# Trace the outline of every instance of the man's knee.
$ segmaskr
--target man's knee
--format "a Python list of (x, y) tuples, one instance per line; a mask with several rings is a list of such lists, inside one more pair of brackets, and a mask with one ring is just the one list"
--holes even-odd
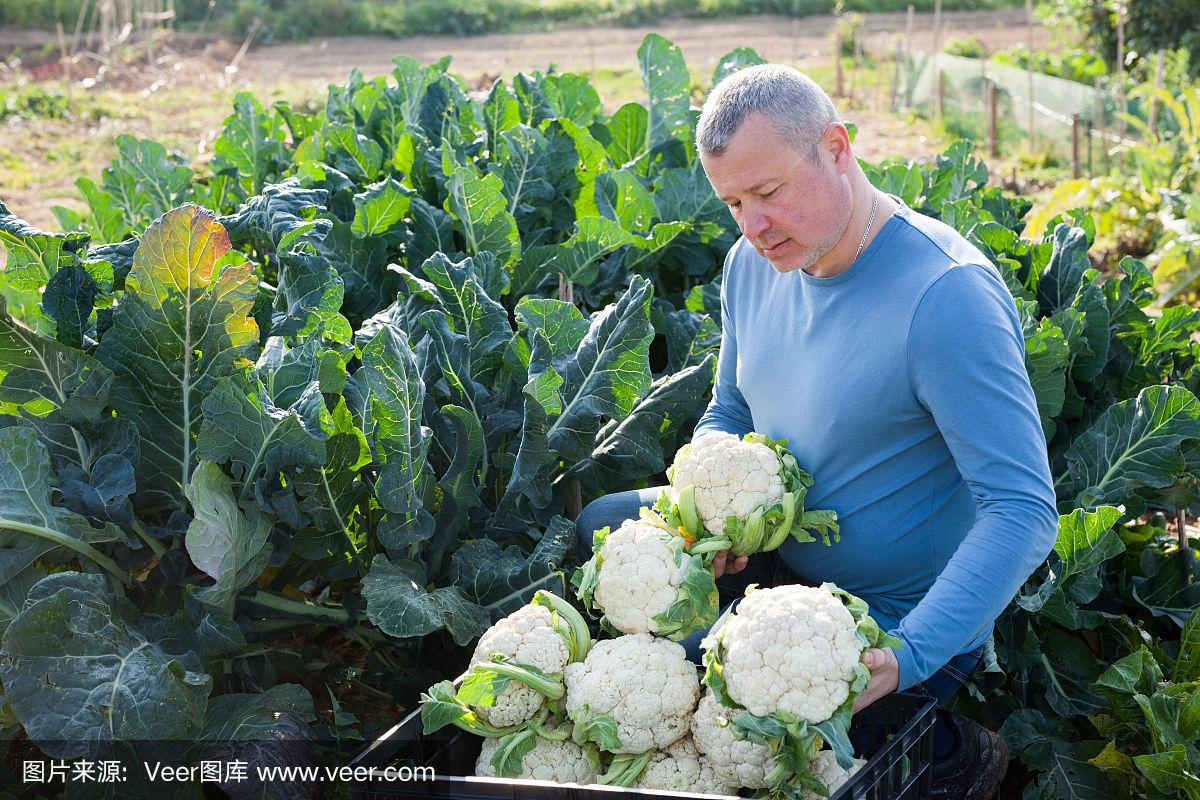
[(577, 541), (577, 555), (581, 562), (589, 560), (592, 553), (594, 532), (605, 527), (616, 528), (626, 519), (622, 515), (622, 510), (628, 502), (622, 502), (621, 493), (600, 496), (588, 503), (582, 510), (576, 519)]
[(612, 517), (612, 495), (606, 495), (597, 498), (584, 506), (576, 520), (577, 536), (580, 543), (590, 552), (594, 531), (604, 527), (609, 523), (601, 521)]
[(577, 551), (580, 561), (586, 561), (591, 557), (594, 531), (607, 527), (613, 530), (629, 519), (637, 519), (641, 506), (652, 507), (660, 487), (653, 487), (646, 489), (617, 492), (599, 497), (587, 504), (575, 520), (577, 532)]

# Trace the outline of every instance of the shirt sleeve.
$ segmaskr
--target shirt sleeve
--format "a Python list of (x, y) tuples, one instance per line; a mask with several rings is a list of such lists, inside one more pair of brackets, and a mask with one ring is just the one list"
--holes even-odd
[(930, 285), (916, 308), (909, 331), (908, 368), (912, 390), (933, 417), (976, 504), (975, 522), (929, 591), (890, 633), (898, 637), (899, 690), (906, 689), (926, 679), (987, 632), (1027, 578), (1046, 559), (1056, 539), (1058, 518), (1045, 438), (1024, 361), (1024, 340), (1013, 299), (994, 269), (970, 263), (951, 268)]
[(693, 438), (705, 432), (720, 431), (742, 436), (754, 430), (752, 415), (747, 403), (737, 386), (737, 349), (735, 323), (730, 310), (729, 296), (732, 267), (738, 247), (735, 243), (726, 257), (721, 282), (721, 315), (722, 335), (712, 399), (695, 428)]

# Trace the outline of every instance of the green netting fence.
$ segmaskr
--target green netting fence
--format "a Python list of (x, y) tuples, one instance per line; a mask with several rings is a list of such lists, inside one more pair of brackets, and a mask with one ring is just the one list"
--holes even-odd
[[(1133, 141), (1137, 131), (1121, 119), (1118, 113), (1121, 101), (1113, 87), (1093, 86), (1038, 73), (1029, 74), (1026, 70), (978, 59), (915, 51), (902, 59), (896, 82), (897, 105), (933, 117), (940, 111), (949, 130), (982, 143), (989, 142), (989, 129), (994, 106), (997, 145), (1001, 153), (1012, 153), (1028, 141), (1035, 152), (1046, 152), (1062, 165), (1071, 164), (1076, 153), (1083, 175), (1106, 170), (1106, 154), (1123, 141)], [(1149, 110), (1135, 98), (1123, 101), (1127, 114), (1146, 120)], [(1171, 116), (1159, 113), (1156, 126), (1160, 131), (1177, 127)]]

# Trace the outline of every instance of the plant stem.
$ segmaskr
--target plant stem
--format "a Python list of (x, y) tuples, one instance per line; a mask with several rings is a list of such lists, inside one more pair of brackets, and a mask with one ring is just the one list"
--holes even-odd
[(344, 624), (351, 621), (351, 615), (346, 609), (338, 607), (323, 606), (292, 599), (264, 591), (259, 591), (247, 599), (256, 605), (276, 611), (312, 618), (332, 624)]
[(722, 550), (726, 550), (732, 548), (732, 542), (725, 537), (704, 540), (693, 545), (686, 550), (690, 555), (701, 555)]
[(274, 620), (253, 620), (250, 624), (254, 633), (259, 634), (267, 634), (282, 630), (303, 626), (311, 624), (308, 620), (276, 619)]
[(73, 551), (97, 564), (108, 572), (126, 587), (132, 587), (133, 583), (129, 575), (109, 558), (85, 542), (72, 536), (45, 527), (0, 517), (0, 529), (12, 530), (30, 534), (48, 540)]
[(150, 548), (154, 553), (156, 557), (160, 558), (166, 553), (166, 548), (155, 538), (149, 534), (139, 520), (134, 519), (131, 526), (133, 530)]
[(268, 656), (278, 654), (297, 656), (301, 655), (298, 652), (288, 649), (273, 647), (264, 647), (262, 648), (235, 653), (222, 659), (224, 661), (229, 661), (234, 658), (248, 658), (256, 656)]

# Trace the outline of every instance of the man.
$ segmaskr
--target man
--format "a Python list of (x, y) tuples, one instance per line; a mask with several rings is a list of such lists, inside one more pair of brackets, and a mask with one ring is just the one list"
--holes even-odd
[[(854, 706), (856, 712), (891, 691), (914, 689), (948, 701), (976, 667), (994, 621), (1054, 545), (1057, 517), (1044, 437), (1024, 362), (1024, 342), (1014, 302), (992, 263), (955, 231), (873, 188), (856, 161), (849, 138), (828, 96), (811, 80), (787, 66), (763, 65), (737, 72), (718, 85), (706, 102), (696, 130), (699, 157), (716, 194), (727, 204), (742, 234), (726, 258), (721, 291), (723, 335), (713, 399), (695, 431), (759, 432), (783, 440), (815, 480), (805, 505), (839, 514), (841, 541), (831, 547), (788, 540), (778, 553), (792, 573), (783, 581), (833, 582), (867, 601), (877, 622), (902, 642), (901, 648), (871, 649), (862, 657), (873, 678)], [(997, 735), (962, 717), (940, 710), (935, 725), (934, 798), (980, 800), (992, 796), (1007, 766), (1007, 747)], [(636, 503), (653, 499), (644, 490), (605, 498), (589, 505), (579, 522), (583, 532), (636, 515)], [(718, 555), (716, 573), (740, 573), (749, 562)]]

